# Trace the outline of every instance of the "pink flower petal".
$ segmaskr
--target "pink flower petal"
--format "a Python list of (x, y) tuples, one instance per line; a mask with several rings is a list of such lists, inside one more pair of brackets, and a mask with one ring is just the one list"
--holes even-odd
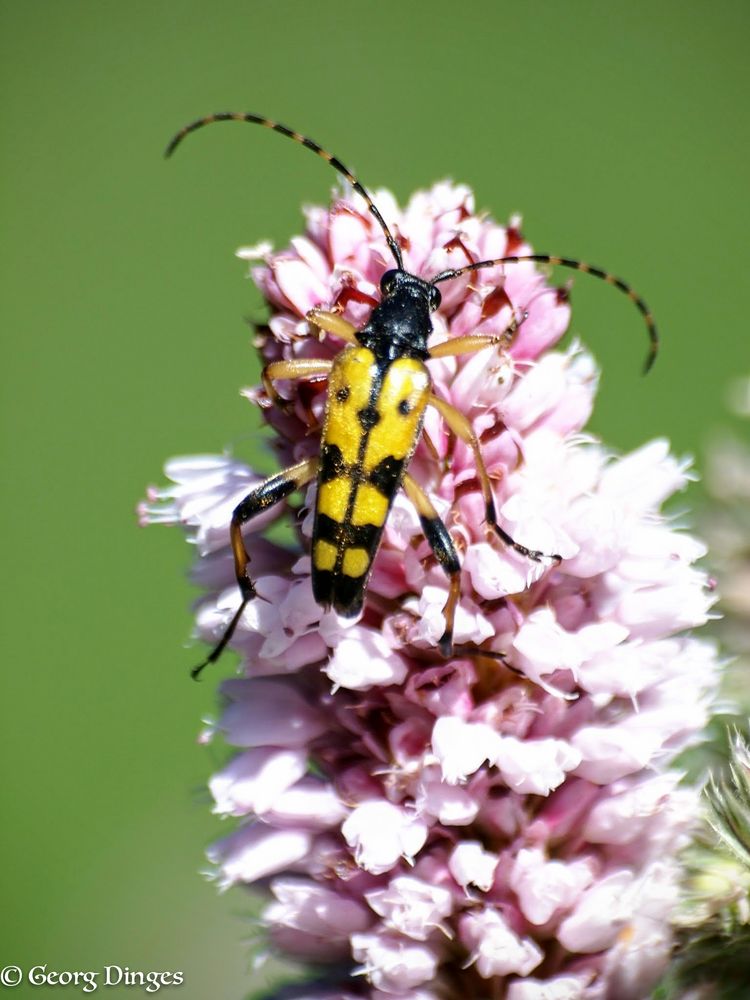
[(381, 932), (357, 933), (351, 936), (352, 952), (356, 961), (362, 963), (362, 971), (374, 986), (390, 994), (411, 995), (411, 990), (433, 979), (437, 969), (438, 957), (432, 947), (397, 935)]
[(303, 747), (326, 730), (325, 721), (317, 710), (308, 705), (295, 689), (281, 681), (258, 680), (229, 680), (222, 685), (222, 692), (231, 700), (219, 722), (219, 728), (224, 730), (226, 741), (236, 746), (254, 747), (267, 745), (292, 748)]
[(330, 659), (326, 668), (326, 672), (333, 683), (337, 686), (353, 690), (364, 690), (375, 685), (401, 684), (407, 675), (406, 663), (392, 649), (383, 637), (371, 632), (359, 631), (356, 636), (348, 637), (339, 642)]
[(436, 721), (432, 736), (432, 746), (446, 782), (454, 784), (464, 780), (479, 769), (485, 761), (494, 761), (501, 747), (501, 736), (484, 723), (469, 723), (455, 717), (442, 717)]
[(311, 834), (300, 830), (279, 830), (259, 823), (254, 825), (242, 828), (211, 846), (207, 852), (209, 859), (220, 867), (218, 881), (221, 888), (226, 888), (239, 881), (249, 883), (284, 870), (309, 855), (312, 844)]
[(567, 773), (573, 770), (579, 765), (581, 758), (579, 751), (565, 741), (553, 739), (532, 740), (520, 741), (513, 737), (503, 737), (495, 761), (509, 787), (519, 793), (542, 795), (547, 795), (564, 781)]
[(484, 979), (515, 974), (525, 976), (540, 964), (544, 952), (529, 938), (521, 938), (513, 932), (500, 913), (490, 907), (464, 915), (460, 920), (460, 936), (463, 944), (470, 952), (470, 961)]
[(469, 886), (473, 886), (484, 892), (488, 892), (492, 886), (499, 861), (498, 856), (484, 850), (480, 842), (476, 841), (465, 840), (454, 848), (448, 863), (450, 871), (457, 883), (465, 889)]
[(385, 925), (390, 929), (418, 941), (425, 941), (441, 923), (453, 910), (454, 903), (451, 892), (447, 889), (429, 884), (411, 876), (398, 876), (391, 880), (386, 888), (368, 892), (364, 895), (371, 908), (384, 919)]
[(272, 750), (268, 748), (257, 748), (238, 755), (221, 771), (216, 773), (209, 782), (209, 788), (216, 801), (215, 811), (219, 813), (240, 816), (252, 811), (259, 815), (268, 811), (285, 791), (304, 775), (308, 765), (306, 752), (297, 750)]
[(342, 834), (354, 852), (357, 865), (374, 874), (381, 874), (393, 868), (401, 858), (412, 859), (425, 843), (428, 831), (425, 823), (405, 810), (383, 800), (371, 800), (356, 807), (342, 826)]
[(591, 953), (603, 950), (611, 946), (631, 915), (633, 908), (633, 898), (629, 891), (635, 879), (630, 871), (616, 871), (601, 879), (584, 893), (572, 914), (562, 922), (557, 932), (557, 937), (563, 946), (573, 952)]
[(569, 864), (557, 860), (547, 861), (541, 849), (523, 849), (518, 853), (508, 882), (518, 896), (523, 914), (533, 924), (539, 925), (546, 924), (557, 911), (573, 909), (582, 892), (593, 882), (598, 867), (592, 859), (581, 859)]

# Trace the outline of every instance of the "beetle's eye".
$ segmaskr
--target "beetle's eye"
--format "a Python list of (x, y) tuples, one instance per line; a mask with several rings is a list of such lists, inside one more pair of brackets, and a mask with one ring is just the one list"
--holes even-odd
[(382, 294), (387, 295), (393, 290), (395, 278), (398, 270), (392, 269), (385, 272), (381, 278), (380, 283), (380, 289)]
[(439, 308), (442, 300), (440, 292), (433, 284), (430, 289), (430, 295), (429, 302), (430, 310), (433, 311)]

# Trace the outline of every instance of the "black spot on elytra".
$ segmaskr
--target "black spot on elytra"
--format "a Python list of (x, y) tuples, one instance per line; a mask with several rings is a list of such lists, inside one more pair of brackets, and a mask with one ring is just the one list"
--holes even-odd
[(367, 431), (373, 428), (380, 420), (380, 416), (374, 406), (368, 406), (358, 411), (357, 415), (361, 425), (364, 430)]
[(381, 526), (367, 524), (355, 525), (350, 522), (340, 522), (318, 511), (315, 527), (315, 534), (318, 539), (328, 542), (338, 548), (357, 547), (371, 551), (375, 545), (381, 530)]
[(411, 412), (412, 408), (411, 404), (409, 399), (404, 399), (399, 402), (398, 407), (398, 412), (402, 415), (407, 415)]
[(399, 482), (401, 475), (404, 462), (391, 456), (387, 456), (371, 471), (368, 477), (369, 482), (383, 495), (387, 497), (392, 496)]
[(341, 403), (345, 403), (349, 399), (350, 393), (350, 386), (344, 386), (339, 388), (336, 392), (336, 397), (337, 401)]
[(321, 482), (325, 483), (339, 477), (345, 473), (346, 468), (341, 450), (336, 444), (326, 444), (322, 448), (320, 456), (320, 478)]

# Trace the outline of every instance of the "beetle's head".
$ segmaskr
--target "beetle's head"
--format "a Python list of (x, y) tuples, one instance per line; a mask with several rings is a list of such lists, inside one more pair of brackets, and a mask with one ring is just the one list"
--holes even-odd
[(410, 297), (427, 304), (429, 312), (433, 312), (440, 306), (441, 300), (440, 292), (435, 285), (401, 269), (391, 269), (384, 273), (380, 281), (380, 289), (384, 300), (392, 300), (399, 296)]

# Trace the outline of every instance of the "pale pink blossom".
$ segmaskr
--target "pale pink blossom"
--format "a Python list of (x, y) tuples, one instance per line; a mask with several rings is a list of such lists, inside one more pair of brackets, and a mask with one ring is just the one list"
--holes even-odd
[(327, 663), (326, 672), (334, 685), (354, 690), (364, 690), (374, 685), (402, 684), (407, 675), (407, 667), (403, 659), (396, 655), (391, 646), (384, 637), (374, 632), (362, 636), (342, 638), (334, 650)]
[(441, 778), (440, 774), (425, 767), (422, 771), (416, 804), (419, 811), (430, 816), (442, 824), (448, 826), (467, 826), (475, 820), (481, 808), (481, 803), (471, 789), (452, 784)]
[(462, 942), (469, 952), (469, 961), (476, 964), (478, 972), (485, 980), (515, 974), (525, 976), (539, 965), (543, 957), (542, 949), (529, 937), (522, 938), (513, 931), (500, 912), (493, 908), (486, 907), (466, 914), (459, 920), (459, 932)]
[(587, 890), (578, 902), (572, 914), (564, 918), (559, 927), (557, 937), (570, 952), (598, 952), (609, 948), (632, 916), (633, 908), (632, 888), (635, 882), (635, 875), (628, 869), (613, 872), (598, 881)]
[(293, 685), (282, 680), (248, 679), (234, 679), (222, 683), (222, 694), (228, 699), (226, 707), (217, 725), (229, 743), (236, 746), (257, 747), (268, 745), (295, 748), (304, 746), (324, 732), (326, 727), (323, 714), (309, 705), (300, 692)]
[(339, 827), (348, 814), (348, 810), (331, 783), (311, 775), (302, 778), (292, 786), (280, 792), (274, 799), (265, 816), (267, 822), (281, 828), (290, 827), (314, 830), (322, 830), (331, 827)]
[(454, 894), (447, 888), (430, 884), (412, 876), (398, 876), (391, 881), (386, 888), (370, 891), (365, 895), (370, 908), (383, 919), (387, 927), (415, 940), (426, 940), (436, 928), (441, 928), (443, 920), (449, 916), (453, 909)]
[(295, 785), (305, 774), (307, 769), (307, 754), (301, 750), (280, 750), (265, 747), (249, 750), (234, 757), (224, 769), (214, 775), (209, 783), (209, 788), (216, 804), (214, 811), (221, 814), (240, 816), (253, 812), (261, 815), (273, 807), (288, 789)]
[[(264, 919), (277, 950), (329, 966), (332, 986), (298, 989), (295, 997), (446, 1000), (503, 994), (509, 1000), (639, 1000), (648, 996), (668, 960), (677, 869), (674, 861), (695, 816), (696, 792), (669, 769), (678, 752), (698, 740), (709, 713), (719, 670), (714, 646), (683, 632), (706, 622), (714, 599), (705, 574), (693, 565), (705, 548), (661, 514), (660, 506), (691, 477), (662, 439), (619, 457), (584, 432), (597, 389), (597, 366), (578, 344), (553, 351), (569, 322), (568, 296), (529, 262), (483, 270), (441, 284), (442, 306), (433, 316), (434, 340), (474, 333), (502, 334), (514, 317), (521, 322), (509, 348), (428, 361), (435, 392), (466, 414), (480, 440), (502, 526), (520, 542), (563, 558), (533, 562), (488, 536), (474, 455), (430, 408), (410, 469), (447, 525), (463, 563), (453, 657), (438, 653), (448, 583), (421, 533), (419, 519), (403, 493), (393, 503), (360, 620), (346, 621), (314, 604), (310, 583), (313, 484), (295, 521), (297, 544), (286, 549), (259, 536), (264, 526), (287, 511), (285, 503), (247, 525), (250, 568), (259, 597), (247, 605), (232, 640), (243, 674), (220, 687), (224, 705), (203, 739), (221, 737), (239, 752), (210, 781), (216, 811), (241, 823), (209, 852), (220, 886), (273, 880)], [(306, 232), (278, 253), (265, 244), (240, 251), (271, 310), (258, 334), (262, 359), (333, 358), (344, 346), (335, 336), (318, 337), (305, 318), (310, 307), (339, 308), (359, 328), (379, 296), (379, 278), (393, 264), (381, 231), (356, 195), (345, 194), (327, 208), (308, 208)], [(198, 637), (215, 644), (240, 603), (227, 536), (232, 508), (260, 477), (227, 455), (170, 462), (170, 487), (151, 491), (141, 510), (142, 520), (183, 525), (200, 556), (192, 578), (203, 590), (197, 613)], [(414, 196), (402, 211), (388, 192), (371, 192), (380, 210), (401, 239), (406, 269), (428, 278), (445, 268), (529, 250), (514, 219), (506, 228), (475, 212), (471, 191), (444, 182)], [(278, 383), (285, 408), (272, 407), (261, 386), (244, 390), (247, 400), (263, 409), (282, 466), (315, 454), (325, 405), (325, 380)], [(632, 342), (623, 343), (624, 362), (636, 363), (638, 327), (634, 314)], [(654, 391), (635, 381), (633, 393)]]
[(265, 908), (263, 917), (274, 929), (274, 944), (298, 955), (306, 955), (314, 961), (331, 961), (347, 955), (349, 950), (349, 938), (352, 933), (364, 931), (372, 921), (372, 913), (356, 899), (347, 898), (308, 879), (294, 878), (278, 878), (271, 882), (270, 888), (275, 900)]
[(342, 835), (353, 851), (357, 865), (374, 874), (381, 874), (390, 870), (402, 859), (411, 860), (424, 845), (428, 831), (427, 824), (412, 812), (396, 806), (384, 800), (373, 800), (364, 802), (352, 810), (341, 829)]
[(577, 767), (581, 758), (579, 752), (566, 741), (552, 738), (520, 740), (513, 736), (507, 736), (502, 738), (495, 760), (496, 764), (508, 787), (519, 793), (547, 795), (564, 781), (567, 773)]
[(581, 975), (570, 975), (558, 976), (542, 980), (531, 977), (520, 980), (515, 980), (510, 983), (507, 994), (507, 1000), (584, 1000), (602, 995), (599, 990), (589, 991), (588, 988), (597, 973), (592, 970)]
[(254, 825), (240, 828), (225, 838), (215, 843), (207, 852), (209, 859), (220, 867), (218, 881), (221, 888), (226, 888), (238, 882), (249, 883), (284, 870), (308, 857), (313, 843), (310, 833), (301, 829), (278, 829), (259, 822)]
[(475, 773), (484, 762), (494, 763), (500, 752), (502, 741), (500, 735), (489, 726), (483, 723), (468, 723), (454, 716), (443, 716), (436, 721), (432, 733), (432, 746), (442, 771), (443, 779), (450, 784), (455, 784), (466, 779), (469, 775)]
[(498, 857), (483, 849), (482, 844), (478, 841), (465, 840), (455, 847), (448, 862), (448, 867), (450, 872), (457, 884), (465, 888), (471, 885), (484, 892), (488, 892), (492, 886), (499, 861)]
[(435, 949), (429, 945), (399, 935), (381, 931), (361, 933), (353, 933), (350, 937), (353, 957), (362, 964), (361, 971), (374, 986), (386, 993), (400, 995), (410, 995), (411, 990), (433, 980), (436, 974), (439, 958)]
[(547, 860), (543, 851), (538, 848), (529, 848), (519, 851), (509, 875), (509, 884), (517, 895), (521, 911), (532, 924), (544, 925), (559, 911), (572, 909), (583, 891), (593, 882), (599, 867), (594, 858), (582, 858), (570, 863), (554, 860)]

